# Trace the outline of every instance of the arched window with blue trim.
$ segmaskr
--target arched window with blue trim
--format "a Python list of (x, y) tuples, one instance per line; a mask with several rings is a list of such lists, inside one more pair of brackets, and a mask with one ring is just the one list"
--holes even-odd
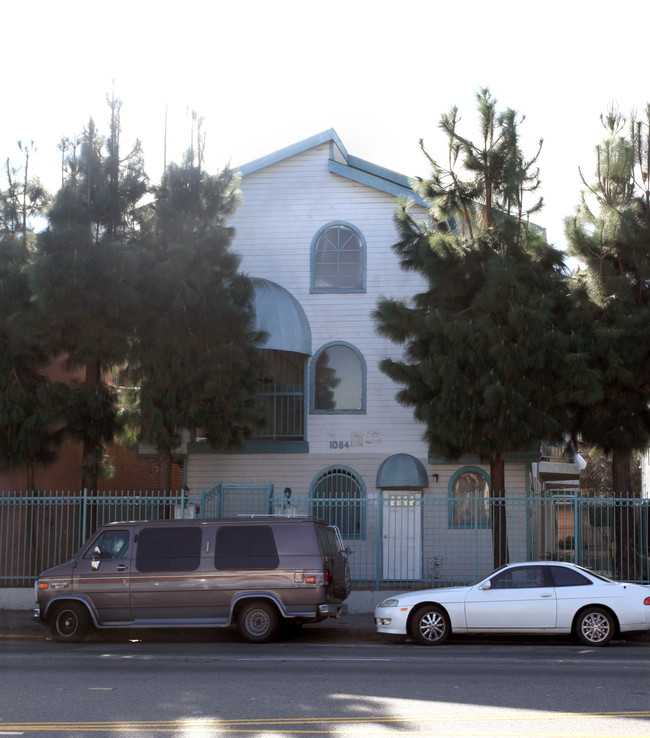
[(312, 242), (311, 287), (312, 292), (356, 292), (365, 291), (365, 241), (360, 231), (350, 223), (336, 222), (323, 226), (316, 234)]
[(343, 342), (332, 342), (322, 347), (312, 359), (310, 380), (311, 396), (310, 408), (313, 413), (342, 413), (361, 414), (366, 412), (366, 365), (362, 355), (353, 345)]
[(319, 473), (312, 483), (310, 492), (311, 506), (311, 514), (315, 517), (325, 521), (328, 525), (336, 525), (345, 539), (357, 539), (365, 537), (365, 507), (366, 491), (362, 480), (352, 469), (341, 466), (326, 469)]
[(478, 467), (463, 467), (454, 474), (449, 483), (448, 493), (449, 501), (449, 528), (489, 528), (491, 523), (490, 516), (490, 484), (488, 474)]

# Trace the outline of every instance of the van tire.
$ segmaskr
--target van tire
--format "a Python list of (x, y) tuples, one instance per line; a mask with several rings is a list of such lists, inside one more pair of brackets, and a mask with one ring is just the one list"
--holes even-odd
[(67, 602), (57, 606), (50, 620), (50, 625), (52, 634), (55, 640), (63, 642), (72, 642), (81, 641), (87, 634), (90, 629), (91, 623), (90, 617), (87, 609), (82, 603), (74, 602)]
[(241, 638), (250, 643), (265, 643), (271, 641), (276, 636), (279, 626), (279, 620), (277, 611), (274, 605), (263, 600), (259, 600), (244, 605), (237, 615), (237, 629)]

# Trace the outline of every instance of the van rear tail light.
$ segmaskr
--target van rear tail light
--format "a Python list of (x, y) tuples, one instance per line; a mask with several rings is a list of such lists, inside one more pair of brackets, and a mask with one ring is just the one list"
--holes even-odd
[(305, 574), (304, 581), (306, 584), (321, 585), (327, 582), (327, 573), (308, 573), (310, 574)]
[(649, 606), (650, 606), (650, 597), (646, 597), (643, 604)]

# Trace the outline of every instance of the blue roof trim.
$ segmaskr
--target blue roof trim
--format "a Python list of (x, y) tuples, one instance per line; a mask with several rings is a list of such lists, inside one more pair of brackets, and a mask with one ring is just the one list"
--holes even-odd
[(368, 173), (396, 184), (407, 189), (411, 189), (411, 184), (409, 178), (396, 172), (372, 163), (358, 157), (350, 156), (346, 158), (349, 166), (359, 169)]
[[(394, 196), (408, 198), (420, 206), (428, 208), (428, 204), (417, 194), (413, 191), (408, 177), (355, 156), (350, 156), (335, 130), (332, 128), (243, 165), (239, 169), (242, 176), (248, 175), (314, 148), (330, 141), (330, 155), (329, 168), (330, 172), (357, 182)], [(345, 160), (345, 164), (334, 160), (332, 148), (332, 143), (338, 148)]]
[(329, 141), (333, 141), (340, 150), (347, 161), (348, 157), (347, 151), (333, 128), (320, 133), (245, 164), (238, 168), (242, 176), (248, 175), (286, 159), (309, 150)]
[[(387, 179), (377, 176), (371, 172), (346, 165), (330, 160), (329, 165), (330, 172), (394, 196), (409, 199), (419, 205), (428, 209), (429, 207), (425, 201), (407, 185), (405, 186), (394, 180)], [(398, 177), (408, 181), (403, 175), (396, 175)]]

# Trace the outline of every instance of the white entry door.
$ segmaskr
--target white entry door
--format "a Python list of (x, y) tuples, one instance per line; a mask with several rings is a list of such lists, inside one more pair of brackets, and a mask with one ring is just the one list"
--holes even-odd
[(391, 491), (383, 491), (383, 579), (400, 580), (421, 579), (422, 569), (422, 493), (418, 491)]

